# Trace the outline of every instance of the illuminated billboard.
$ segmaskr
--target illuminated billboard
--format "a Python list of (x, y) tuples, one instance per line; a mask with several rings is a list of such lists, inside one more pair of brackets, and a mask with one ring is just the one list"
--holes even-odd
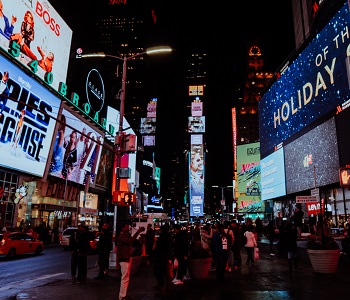
[(72, 35), (71, 30), (48, 1), (44, 0), (2, 0), (4, 16), (0, 33), (0, 46), (4, 51), (9, 53), (38, 76), (57, 90), (60, 82), (65, 82), (67, 73)]
[(260, 164), (261, 168), (261, 185), (262, 191), (261, 196), (262, 200), (267, 200), (286, 195), (285, 169), (284, 166), (284, 150), (281, 146), (281, 148), (261, 160)]
[(260, 197), (254, 196), (238, 196), (237, 205), (237, 212), (240, 213), (264, 213), (265, 211), (265, 202), (261, 201)]
[(61, 124), (59, 124), (54, 144), (52, 157), (49, 170), (49, 175), (69, 180), (80, 184), (95, 183), (95, 179), (98, 169), (100, 161), (103, 141), (103, 137), (97, 132), (67, 110), (63, 109), (60, 115)]
[(195, 117), (199, 117), (203, 115), (203, 102), (195, 101), (191, 103), (191, 116)]
[[(60, 99), (54, 96), (45, 88), (17, 67), (0, 55), (0, 74), (1, 78), (0, 89), (0, 151), (1, 155), (0, 164), (5, 167), (14, 169), (41, 177), (43, 176), (47, 161), (56, 122), (53, 118), (57, 117), (59, 108), (61, 103)], [(16, 101), (9, 100), (6, 96), (10, 97)]]
[(286, 188), (287, 194), (298, 192), (334, 183), (339, 182), (339, 165), (338, 148), (334, 118), (333, 118), (316, 127), (284, 147), (285, 157)]
[(204, 152), (203, 135), (197, 135), (191, 135), (191, 146), (189, 166), (189, 174), (190, 196), (190, 216), (198, 217), (203, 216), (204, 198), (204, 178), (205, 180), (204, 171)]
[(252, 143), (237, 146), (237, 161), (238, 193), (245, 193), (246, 195), (257, 196), (261, 195), (260, 176), (260, 142), (256, 143)]
[(188, 132), (191, 133), (205, 133), (205, 116), (197, 117), (191, 116), (189, 117), (188, 118)]
[(350, 15), (347, 1), (330, 21), (316, 36), (299, 56), (289, 66), (281, 75), (279, 79), (266, 92), (259, 101), (259, 125), (262, 157), (276, 146), (313, 122), (350, 98), (350, 57), (348, 53), (348, 29), (350, 25)]
[(141, 134), (145, 134), (149, 135), (151, 134), (155, 134), (156, 130), (156, 118), (150, 118), (146, 117), (148, 118), (141, 118), (140, 133)]

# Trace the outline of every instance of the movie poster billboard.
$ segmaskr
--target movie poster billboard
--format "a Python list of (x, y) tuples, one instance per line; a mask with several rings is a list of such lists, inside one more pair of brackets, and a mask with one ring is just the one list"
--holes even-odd
[(27, 173), (42, 177), (46, 166), (55, 126), (58, 112), (61, 103), (60, 99), (54, 96), (45, 88), (5, 58), (0, 56), (0, 145), (0, 152), (1, 154), (0, 165)]
[(49, 175), (69, 180), (79, 184), (84, 184), (89, 183), (94, 184), (101, 157), (103, 138), (99, 133), (83, 122), (77, 117), (65, 109), (62, 109), (59, 119), (60, 120), (54, 144), (52, 157), (49, 170)]
[(58, 90), (59, 82), (66, 82), (66, 78), (68, 66), (72, 34), (71, 30), (47, 0), (2, 0), (2, 11), (4, 15), (0, 33), (0, 47), (6, 52), (8, 52), (16, 59), (56, 90)]
[(203, 135), (198, 134), (196, 135), (191, 135), (191, 146), (189, 166), (189, 173), (190, 195), (190, 216), (200, 217), (204, 214), (203, 210), (204, 204), (204, 152)]

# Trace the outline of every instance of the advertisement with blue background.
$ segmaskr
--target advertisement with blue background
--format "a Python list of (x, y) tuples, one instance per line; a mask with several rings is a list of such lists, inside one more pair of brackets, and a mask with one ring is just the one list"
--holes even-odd
[(317, 36), (312, 40), (308, 46), (288, 67), (281, 76), (262, 97), (259, 103), (259, 117), (260, 141), (264, 141), (261, 145), (261, 154), (263, 158), (277, 145), (314, 121), (350, 98), (349, 82), (350, 66), (350, 38), (349, 31), (350, 19), (348, 3), (345, 4)]
[[(0, 165), (5, 167), (14, 169), (38, 176), (42, 176), (47, 163), (48, 155), (56, 122), (54, 118), (58, 117), (57, 116), (61, 100), (54, 96), (45, 88), (6, 59), (0, 56), (0, 74), (1, 78), (0, 89), (0, 94), (5, 95), (12, 98), (17, 101), (13, 101), (4, 96), (0, 97)], [(6, 78), (7, 71), (8, 73), (8, 79), (6, 83), (2, 81)]]

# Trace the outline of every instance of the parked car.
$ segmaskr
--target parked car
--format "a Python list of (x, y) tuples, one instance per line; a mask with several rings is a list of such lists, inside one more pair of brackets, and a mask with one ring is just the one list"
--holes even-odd
[[(65, 250), (69, 250), (69, 240), (71, 235), (78, 231), (78, 227), (67, 227), (69, 228), (65, 229), (60, 237), (60, 244), (63, 248)], [(97, 252), (97, 246), (99, 237), (100, 236), (95, 234), (97, 233), (90, 232), (89, 235), (89, 240), (92, 253), (93, 252)]]
[(78, 231), (78, 227), (67, 227), (62, 233), (60, 237), (60, 244), (63, 248), (65, 250), (69, 250), (69, 240), (71, 235)]
[(22, 254), (34, 253), (35, 255), (39, 255), (44, 249), (44, 245), (42, 241), (36, 239), (28, 234), (19, 232), (11, 232), (9, 233), (0, 233), (0, 255), (5, 255), (9, 258), (13, 258), (17, 255)]

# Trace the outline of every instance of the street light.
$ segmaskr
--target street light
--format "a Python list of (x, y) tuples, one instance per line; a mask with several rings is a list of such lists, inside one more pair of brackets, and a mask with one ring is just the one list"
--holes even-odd
[[(131, 56), (127, 56), (126, 54), (122, 57), (103, 53), (99, 53), (85, 54), (80, 55), (81, 58), (98, 57), (109, 57), (118, 59), (123, 61), (122, 79), (122, 83), (120, 99), (119, 124), (118, 137), (116, 140), (116, 171), (117, 175), (116, 188), (118, 192), (120, 189), (120, 184), (119, 171), (121, 164), (121, 158), (123, 154), (122, 144), (123, 136), (123, 127), (124, 111), (125, 97), (126, 81), (127, 61), (134, 58), (145, 54), (150, 55), (157, 54), (168, 53), (172, 52), (172, 48), (165, 46), (159, 46), (155, 47), (148, 48), (144, 51)], [(116, 233), (117, 211), (117, 205), (116, 203), (114, 209), (113, 232), (113, 238), (116, 243)], [(110, 259), (114, 262), (113, 258)]]

